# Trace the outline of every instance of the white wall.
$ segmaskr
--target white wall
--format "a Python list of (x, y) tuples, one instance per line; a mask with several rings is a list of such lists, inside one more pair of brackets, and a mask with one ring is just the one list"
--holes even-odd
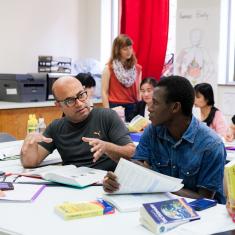
[(225, 116), (226, 119), (229, 124), (231, 123), (231, 118), (234, 114), (235, 116), (235, 104), (234, 106), (235, 100), (235, 86), (233, 85), (218, 85), (217, 96), (217, 107), (219, 107), (222, 111)]
[(0, 30), (1, 34), (0, 41), (0, 73), (16, 73), (37, 72), (37, 61), (38, 55), (48, 55), (72, 57), (73, 61), (90, 57), (100, 60), (100, 6), (101, 0), (12, 0), (6, 1), (0, 1)]
[(83, 33), (84, 41), (82, 45), (81, 52), (79, 57), (82, 58), (94, 58), (98, 60), (100, 59), (100, 43), (101, 35), (100, 37), (101, 31), (101, 0), (87, 0), (83, 10), (85, 13), (83, 22), (83, 28), (84, 26)]

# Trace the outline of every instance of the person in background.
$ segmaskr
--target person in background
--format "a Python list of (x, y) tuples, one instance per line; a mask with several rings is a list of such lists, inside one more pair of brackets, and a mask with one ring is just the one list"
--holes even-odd
[(90, 100), (94, 97), (95, 93), (96, 82), (92, 75), (89, 73), (80, 73), (75, 76), (81, 83), (84, 87), (87, 92), (88, 98)]
[[(148, 165), (153, 170), (163, 174), (183, 179), (184, 188), (176, 192), (177, 195), (190, 198), (199, 198), (203, 197), (215, 199), (220, 203), (225, 203), (225, 199), (223, 189), (223, 184), (224, 166), (226, 158), (226, 150), (220, 137), (213, 131), (197, 119), (192, 114), (192, 108), (194, 103), (195, 95), (194, 90), (191, 84), (186, 78), (178, 76), (170, 76), (159, 81), (154, 91), (152, 104), (149, 108), (149, 117), (152, 123), (145, 129), (132, 159), (145, 166)], [(105, 192), (113, 192), (119, 188), (118, 179), (114, 173), (109, 172), (104, 179), (103, 185)]]
[(232, 123), (229, 128), (225, 137), (225, 140), (229, 142), (232, 142), (235, 138), (235, 115), (234, 115), (231, 120), (232, 122)]
[(102, 77), (102, 97), (103, 107), (108, 108), (113, 108), (119, 106), (123, 106), (125, 109), (125, 121), (129, 122), (131, 120), (132, 114), (136, 104), (139, 100), (139, 86), (141, 81), (142, 71), (141, 66), (137, 64), (137, 60), (132, 47), (133, 43), (131, 39), (127, 35), (121, 34), (114, 41), (112, 47), (111, 57), (103, 72)]
[(220, 110), (214, 106), (214, 95), (213, 90), (211, 85), (207, 83), (202, 83), (195, 85), (194, 89), (195, 91), (195, 106), (201, 109), (200, 110), (201, 115), (200, 120), (204, 122), (211, 128), (217, 132), (221, 137), (225, 137), (227, 132), (227, 127), (224, 116)]
[(79, 81), (75, 77), (68, 76), (57, 79), (53, 84), (52, 91), (56, 100), (55, 104), (66, 115), (60, 119), (54, 120), (46, 129), (43, 134), (37, 133), (29, 133), (25, 139), (21, 151), (21, 162), (24, 167), (36, 167), (52, 152), (57, 149), (61, 156), (64, 165), (71, 164), (78, 166), (85, 166), (105, 170), (114, 170), (118, 159), (122, 157), (130, 159), (135, 150), (135, 146), (132, 142), (128, 134), (128, 130), (118, 116), (114, 110), (98, 108), (91, 109), (88, 100), (87, 92)]
[(133, 113), (133, 117), (132, 118), (138, 115), (140, 115), (148, 119), (149, 119), (149, 113), (148, 109), (151, 105), (152, 103), (153, 91), (157, 84), (157, 80), (155, 78), (151, 77), (147, 77), (141, 81), (140, 88), (140, 92), (142, 100), (137, 103), (135, 109)]

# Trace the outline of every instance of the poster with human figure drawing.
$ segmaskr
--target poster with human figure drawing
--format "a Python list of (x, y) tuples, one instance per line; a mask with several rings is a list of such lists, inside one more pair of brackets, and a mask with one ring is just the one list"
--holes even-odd
[[(217, 71), (218, 66), (217, 62), (218, 58), (219, 38), (219, 27), (214, 27), (219, 25), (219, 4), (216, 8), (216, 4), (212, 7), (206, 5), (207, 0), (203, 2), (204, 6), (202, 9), (202, 2), (199, 0), (198, 7), (192, 4), (191, 8), (184, 9), (180, 8), (186, 5), (182, 4), (187, 0), (180, 0), (178, 5), (176, 25), (176, 53), (175, 74), (183, 76), (189, 79), (193, 85), (203, 82), (207, 82), (213, 84), (217, 84)], [(191, 0), (188, 2), (192, 2)], [(214, 2), (218, 2), (217, 0)]]
[(193, 85), (197, 83), (204, 82), (208, 82), (213, 78), (214, 68), (213, 62), (211, 58), (207, 49), (203, 47), (202, 42), (202, 37), (203, 33), (202, 30), (198, 29), (192, 29), (190, 32), (190, 41), (191, 45), (187, 48), (183, 48), (180, 52), (177, 58), (177, 64), (178, 73), (183, 76), (189, 78)]

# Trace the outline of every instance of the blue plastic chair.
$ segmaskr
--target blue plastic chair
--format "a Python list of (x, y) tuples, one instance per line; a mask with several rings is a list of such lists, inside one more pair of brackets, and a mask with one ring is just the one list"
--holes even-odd
[(3, 142), (16, 141), (16, 138), (7, 133), (1, 132), (0, 133), (0, 143)]

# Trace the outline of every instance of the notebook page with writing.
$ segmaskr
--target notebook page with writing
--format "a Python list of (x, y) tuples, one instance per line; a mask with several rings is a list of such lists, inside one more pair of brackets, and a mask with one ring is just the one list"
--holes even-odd
[(180, 190), (183, 186), (182, 179), (180, 179), (164, 175), (143, 167), (132, 162), (126, 160), (122, 158), (119, 162), (114, 173), (117, 175), (118, 181), (120, 185), (120, 189), (116, 191), (112, 194), (116, 194), (139, 193), (143, 193), (164, 192), (174, 192)]

